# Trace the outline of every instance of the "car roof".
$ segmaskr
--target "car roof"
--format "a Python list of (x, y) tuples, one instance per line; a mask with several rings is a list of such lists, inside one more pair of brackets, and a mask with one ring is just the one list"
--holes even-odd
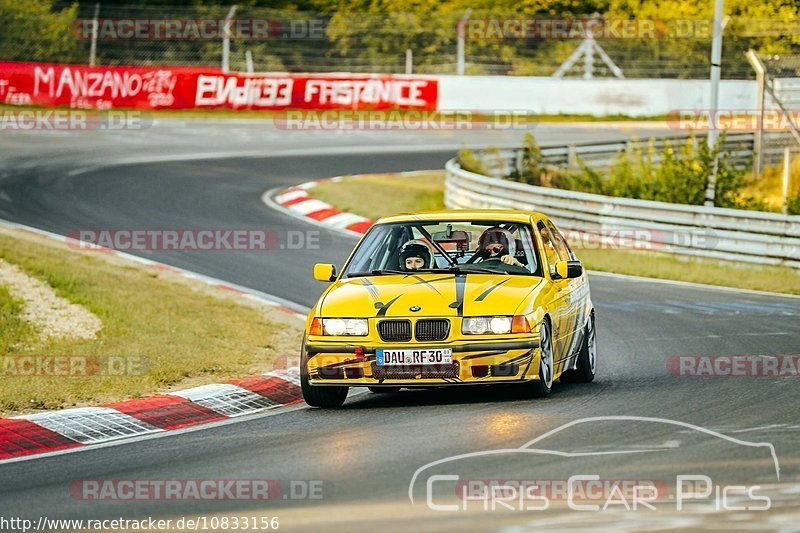
[(535, 220), (545, 216), (539, 213), (516, 210), (483, 209), (481, 210), (445, 210), (427, 211), (415, 213), (401, 213), (380, 218), (375, 224), (420, 221), (501, 221), (529, 223), (532, 216)]

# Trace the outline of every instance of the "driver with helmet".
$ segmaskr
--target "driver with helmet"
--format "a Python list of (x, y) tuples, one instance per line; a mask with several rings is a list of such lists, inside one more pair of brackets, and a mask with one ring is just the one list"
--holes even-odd
[(478, 241), (478, 249), (477, 253), (481, 255), (480, 261), (485, 261), (491, 259), (499, 259), (503, 264), (516, 266), (524, 268), (524, 265), (515, 257), (516, 251), (516, 241), (513, 236), (508, 230), (496, 226), (487, 229), (482, 233)]
[(413, 239), (404, 243), (400, 250), (399, 257), (399, 265), (401, 270), (406, 271), (411, 271), (415, 270), (433, 268), (433, 254), (429, 245), (424, 241), (417, 239)]

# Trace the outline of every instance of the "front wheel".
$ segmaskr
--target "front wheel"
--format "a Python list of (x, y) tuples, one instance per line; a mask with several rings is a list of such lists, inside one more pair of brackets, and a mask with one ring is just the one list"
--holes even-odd
[(322, 408), (337, 408), (342, 406), (347, 396), (349, 387), (345, 386), (311, 386), (309, 382), (308, 376), (303, 373), (301, 375), (301, 388), (304, 401), (310, 406)]
[(589, 318), (585, 327), (584, 336), (578, 356), (576, 368), (563, 373), (560, 379), (565, 383), (588, 383), (593, 381), (595, 377), (597, 360), (596, 333), (594, 313), (592, 313)]
[(551, 330), (549, 322), (545, 319), (540, 329), (540, 354), (539, 379), (529, 382), (530, 392), (533, 397), (539, 398), (548, 396), (552, 389), (554, 370), (553, 372), (554, 364)]

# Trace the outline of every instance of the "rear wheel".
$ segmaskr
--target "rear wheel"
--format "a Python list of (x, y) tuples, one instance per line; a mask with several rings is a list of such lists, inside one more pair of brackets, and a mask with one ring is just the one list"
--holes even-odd
[(301, 376), (301, 388), (304, 401), (310, 406), (324, 408), (337, 408), (342, 406), (347, 396), (349, 387), (345, 386), (311, 386), (307, 375), (303, 373)]
[(594, 313), (592, 313), (589, 318), (585, 327), (584, 336), (578, 356), (576, 368), (566, 371), (560, 378), (563, 383), (588, 383), (593, 381), (595, 377), (597, 360), (596, 334)]
[(381, 393), (393, 393), (401, 391), (401, 387), (368, 387), (369, 391), (380, 394)]
[(554, 363), (551, 330), (549, 322), (545, 319), (540, 329), (540, 352), (539, 379), (529, 383), (531, 396), (539, 398), (549, 396), (551, 391), (553, 382), (553, 373)]

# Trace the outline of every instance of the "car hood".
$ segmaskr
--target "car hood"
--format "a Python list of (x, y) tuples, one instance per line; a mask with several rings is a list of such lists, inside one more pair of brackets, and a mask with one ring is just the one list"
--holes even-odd
[[(476, 274), (446, 274), (422, 273), (407, 275), (389, 275), (349, 278), (344, 278), (331, 287), (322, 300), (318, 314), (323, 317), (428, 316), (474, 316), (500, 314), (511, 315), (542, 283), (542, 278), (531, 276)], [(412, 312), (417, 306), (421, 309)]]

